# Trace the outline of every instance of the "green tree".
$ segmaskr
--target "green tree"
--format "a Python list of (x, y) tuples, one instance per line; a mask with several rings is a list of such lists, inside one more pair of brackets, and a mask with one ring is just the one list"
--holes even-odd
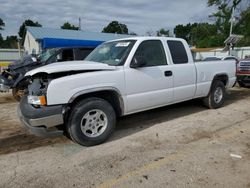
[(184, 25), (180, 24), (175, 27), (174, 29), (174, 33), (176, 37), (185, 39), (187, 42), (190, 42), (191, 38), (190, 35), (191, 29), (191, 25), (190, 23), (186, 25)]
[(133, 32), (130, 32), (129, 35), (132, 35), (137, 36), (137, 33)]
[[(5, 25), (5, 24), (1, 18), (0, 19), (0, 30), (3, 30)], [(0, 32), (0, 47), (3, 42), (3, 38), (1, 34)]]
[(239, 46), (249, 46), (250, 44), (250, 5), (246, 10), (242, 11), (240, 17), (239, 22), (237, 23), (235, 27), (235, 32), (236, 30), (237, 34), (240, 34), (244, 36), (244, 38), (239, 42)]
[(65, 22), (61, 27), (61, 29), (74, 30), (79, 30), (79, 27), (78, 27), (74, 25), (69, 23), (70, 22)]
[(209, 16), (215, 18), (215, 23), (220, 33), (225, 36), (225, 40), (229, 35), (230, 29), (230, 21), (232, 14), (232, 9), (237, 7), (241, 2), (241, 0), (208, 0), (207, 4), (209, 5), (207, 6), (216, 6), (218, 11)]
[(42, 25), (37, 22), (31, 21), (33, 20), (27, 19), (29, 20), (25, 20), (22, 24), (19, 29), (19, 33), (18, 31), (19, 36), (21, 39), (21, 44), (25, 43), (24, 42), (25, 37), (26, 33), (26, 27), (29, 26), (38, 27), (42, 27)]
[(3, 28), (5, 25), (4, 21), (0, 18), (0, 30), (1, 30), (5, 29)]
[(103, 28), (102, 32), (107, 33), (111, 33), (124, 34), (128, 34), (128, 29), (126, 25), (118, 22), (119, 21), (113, 21), (111, 22), (107, 25), (107, 26)]
[(164, 36), (169, 37), (170, 35), (169, 30), (166, 30), (162, 28), (158, 31), (157, 32), (157, 36)]
[[(198, 47), (204, 46), (205, 43), (209, 44), (211, 43), (207, 43), (207, 39), (211, 37), (212, 36), (216, 36), (218, 34), (216, 25), (207, 23), (195, 23), (191, 25), (190, 38), (190, 44), (195, 45)], [(209, 47), (212, 45), (208, 45)]]
[(17, 36), (7, 36), (5, 40), (2, 40), (1, 44), (0, 42), (0, 47), (3, 48), (14, 48), (14, 49), (18, 48), (17, 42), (18, 42)]
[(223, 46), (224, 44), (225, 36), (219, 33), (216, 25), (215, 24), (203, 23), (196, 23), (190, 24), (190, 23), (186, 25), (177, 25), (174, 29), (174, 30), (176, 37), (179, 37), (185, 39), (189, 44), (194, 45), (197, 47), (210, 47)]

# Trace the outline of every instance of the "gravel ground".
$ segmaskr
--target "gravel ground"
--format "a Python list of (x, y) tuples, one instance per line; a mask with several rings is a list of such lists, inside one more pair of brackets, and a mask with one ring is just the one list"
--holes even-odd
[(92, 147), (82, 147), (63, 137), (53, 138), (40, 138), (30, 134), (20, 126), (16, 113), (17, 104), (12, 98), (10, 94), (0, 94), (0, 187), (37, 187), (97, 187), (101, 188), (108, 187), (214, 187), (250, 187), (250, 89), (234, 88), (227, 97), (224, 107), (216, 110), (209, 110), (204, 107), (196, 100), (182, 103), (121, 118), (118, 123), (117, 129), (109, 141), (101, 145)]

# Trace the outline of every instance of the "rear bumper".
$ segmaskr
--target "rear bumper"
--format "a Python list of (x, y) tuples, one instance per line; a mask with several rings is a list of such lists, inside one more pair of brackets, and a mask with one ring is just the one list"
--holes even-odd
[(46, 137), (59, 136), (63, 134), (63, 131), (61, 130), (56, 129), (55, 126), (61, 125), (64, 123), (62, 111), (63, 108), (62, 105), (52, 106), (48, 106), (44, 107), (36, 108), (28, 103), (26, 97), (24, 97), (20, 102), (20, 103), (17, 110), (19, 118), (22, 123), (22, 125), (32, 133), (38, 136)]

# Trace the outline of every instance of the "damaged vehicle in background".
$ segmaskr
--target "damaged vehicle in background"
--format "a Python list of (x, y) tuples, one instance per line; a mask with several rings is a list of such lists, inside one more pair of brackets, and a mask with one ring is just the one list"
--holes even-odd
[(250, 58), (248, 58), (246, 59), (240, 60), (237, 64), (237, 81), (240, 87), (250, 87)]
[(236, 63), (238, 60), (238, 58), (234, 56), (227, 56), (223, 57), (217, 56), (210, 56), (205, 58), (201, 61), (209, 61), (224, 60), (235, 60)]
[(6, 92), (10, 90), (8, 89), (12, 89), (12, 93), (14, 97), (17, 101), (19, 101), (21, 97), (25, 94), (27, 90), (27, 86), (28, 82), (24, 79), (24, 75), (29, 71), (42, 66), (57, 62), (68, 61), (78, 60), (82, 60), (96, 47), (67, 47), (63, 48), (53, 48), (45, 50), (44, 52), (36, 56), (34, 55), (29, 55), (25, 56), (22, 60), (17, 61), (11, 64), (1, 73), (0, 78), (0, 92)]

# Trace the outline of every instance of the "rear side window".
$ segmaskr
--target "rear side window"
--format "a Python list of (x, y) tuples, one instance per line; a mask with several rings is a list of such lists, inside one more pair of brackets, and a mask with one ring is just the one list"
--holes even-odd
[(170, 41), (167, 41), (173, 61), (174, 64), (181, 64), (188, 63), (188, 58), (185, 47), (184, 46), (182, 42), (180, 41), (168, 40)]
[(134, 56), (142, 56), (146, 59), (146, 63), (147, 62), (145, 66), (155, 66), (166, 65), (167, 63), (165, 55), (165, 52), (161, 41), (157, 40), (146, 40), (148, 41), (143, 41), (139, 46), (136, 51)]
[(74, 60), (73, 49), (64, 49), (61, 54), (61, 59), (58, 61), (73, 61)]
[(232, 57), (228, 57), (224, 58), (224, 60), (236, 60), (236, 58)]
[(94, 48), (78, 48), (80, 49), (75, 49), (75, 59), (78, 60), (83, 60), (92, 52)]

